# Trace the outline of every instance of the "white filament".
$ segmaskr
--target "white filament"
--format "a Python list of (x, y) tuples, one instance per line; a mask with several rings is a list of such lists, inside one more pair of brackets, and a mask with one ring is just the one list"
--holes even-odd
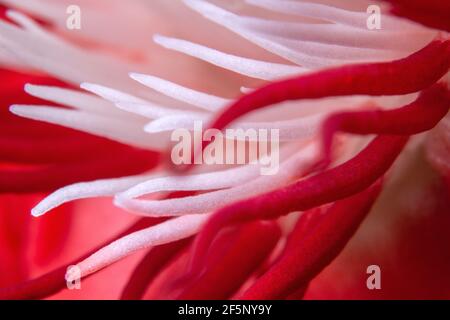
[(150, 178), (148, 175), (142, 175), (138, 176), (126, 177), (115, 179), (106, 179), (89, 182), (77, 183), (59, 189), (51, 194), (41, 201), (38, 205), (33, 208), (31, 212), (33, 216), (38, 217), (63, 204), (75, 200), (91, 198), (112, 196)]
[(192, 214), (206, 213), (218, 208), (222, 207), (228, 203), (256, 195), (279, 187), (295, 178), (303, 175), (317, 159), (318, 155), (318, 146), (314, 144), (306, 147), (293, 156), (280, 166), (279, 172), (273, 176), (261, 176), (246, 183), (232, 188), (181, 198), (162, 200), (142, 200), (129, 197), (126, 192), (119, 194), (115, 197), (115, 204), (125, 209), (138, 215), (156, 217), (178, 216)]
[(216, 111), (222, 108), (231, 102), (230, 100), (193, 90), (171, 82), (154, 76), (135, 73), (130, 73), (131, 78), (148, 87), (170, 97), (197, 107), (203, 109), (211, 111)]
[(205, 61), (222, 68), (247, 76), (264, 80), (273, 80), (289, 76), (296, 75), (309, 71), (300, 67), (251, 59), (224, 53), (220, 51), (193, 43), (188, 41), (160, 36), (155, 36), (154, 38), (155, 42), (165, 47), (191, 56)]
[[(207, 215), (187, 215), (187, 216), (176, 218), (159, 224), (140, 231), (135, 232), (113, 242), (95, 253), (76, 265), (80, 268), (82, 278), (89, 275), (137, 251), (151, 247), (161, 245), (190, 237), (198, 232), (209, 216)], [(72, 280), (68, 273), (68, 281)]]
[(15, 105), (10, 107), (11, 112), (22, 117), (64, 126), (70, 128), (83, 131), (92, 134), (137, 147), (154, 150), (164, 150), (166, 144), (156, 139), (149, 139), (148, 135), (142, 130), (144, 123), (124, 121), (120, 119), (108, 118), (100, 115), (90, 114), (81, 111), (69, 110), (47, 106), (37, 106)]

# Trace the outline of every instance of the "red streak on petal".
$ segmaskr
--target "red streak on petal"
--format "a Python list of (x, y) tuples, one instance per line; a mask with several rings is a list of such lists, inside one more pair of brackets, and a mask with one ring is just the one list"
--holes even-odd
[(381, 190), (381, 183), (377, 183), (374, 187), (349, 198), (336, 202), (329, 210), (326, 215), (312, 231), (299, 243), (297, 247), (293, 248), (284, 256), (250, 288), (239, 298), (243, 299), (278, 299), (294, 293), (299, 286), (305, 285), (333, 260), (343, 249), (354, 234), (370, 210)]
[[(31, 140), (36, 139), (48, 138), (52, 139), (57, 138), (61, 139), (66, 138), (72, 139), (74, 138), (85, 139), (93, 136), (87, 133), (64, 127), (19, 117), (13, 114), (8, 111), (8, 113), (0, 114), (0, 136), (15, 138), (27, 138)], [(114, 143), (112, 141), (104, 138), (94, 137), (97, 139), (101, 139), (110, 143)]]
[(341, 165), (274, 191), (232, 204), (218, 211), (206, 224), (196, 238), (193, 259), (193, 269), (198, 269), (201, 265), (210, 243), (220, 229), (229, 225), (264, 219), (273, 219), (295, 211), (304, 211), (328, 203), (346, 198), (366, 189), (384, 174), (392, 165), (409, 139), (407, 136), (385, 136), (381, 135), (374, 139), (365, 149), (352, 159)]
[(82, 181), (91, 181), (96, 179), (109, 178), (138, 174), (151, 169), (157, 164), (158, 158), (154, 152), (126, 148), (114, 151), (112, 150), (103, 154), (99, 154), (97, 158), (77, 162), (49, 165), (27, 168), (0, 169), (0, 192), (6, 192), (21, 193), (51, 191), (57, 188), (77, 182)]
[(127, 152), (125, 147), (115, 143), (99, 138), (92, 136), (81, 137), (74, 134), (74, 136), (33, 139), (31, 137), (25, 138), (0, 137), (0, 161), (19, 163), (40, 164), (64, 162), (71, 162), (95, 157), (115, 150)]
[(247, 280), (268, 257), (278, 242), (281, 236), (281, 231), (279, 227), (276, 223), (268, 223), (256, 222), (242, 227), (237, 236), (233, 238), (232, 243), (218, 260), (208, 265), (205, 271), (201, 274), (199, 278), (195, 279), (193, 284), (189, 286), (179, 295), (178, 299), (183, 300), (195, 300), (199, 299), (214, 300), (227, 299), (241, 287), (243, 283)]

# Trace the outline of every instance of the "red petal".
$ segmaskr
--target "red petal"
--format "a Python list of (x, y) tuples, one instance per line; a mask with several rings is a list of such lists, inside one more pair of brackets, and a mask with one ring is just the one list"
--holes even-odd
[(47, 273), (35, 279), (24, 282), (10, 287), (0, 288), (0, 300), (23, 299), (39, 299), (47, 297), (58, 292), (66, 287), (65, 273), (66, 273), (68, 265), (75, 264), (97, 251), (101, 248), (113, 241), (135, 231), (145, 228), (160, 222), (162, 219), (141, 219), (123, 232), (106, 242), (91, 250), (82, 256), (72, 261), (73, 262)]
[(9, 169), (0, 169), (0, 193), (9, 192), (19, 193), (40, 192), (52, 191), (57, 188), (80, 181), (89, 181), (97, 179), (118, 177), (139, 174), (154, 168), (159, 161), (153, 152), (138, 150), (129, 150), (129, 148), (123, 148), (116, 151), (98, 155), (98, 158), (90, 159), (82, 161), (68, 163), (25, 168), (24, 167)]

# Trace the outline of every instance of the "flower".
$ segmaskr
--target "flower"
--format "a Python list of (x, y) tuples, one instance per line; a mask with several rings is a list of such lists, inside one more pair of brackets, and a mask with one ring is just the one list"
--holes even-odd
[[(370, 211), (391, 212), (380, 203), (401, 179), (398, 174), (404, 166), (393, 162), (409, 163), (425, 145), (428, 161), (447, 182), (446, 144), (448, 140), (447, 119), (449, 95), (446, 77), (450, 62), (448, 34), (448, 19), (442, 16), (446, 5), (438, 1), (427, 4), (426, 14), (418, 14), (424, 3), (418, 0), (415, 6), (398, 0), (384, 12), (377, 28), (369, 28), (369, 19), (378, 11), (368, 12), (365, 1), (339, 2), (277, 0), (217, 1), (188, 0), (175, 2), (153, 1), (79, 1), (82, 14), (80, 30), (67, 30), (65, 11), (71, 1), (32, 1), (20, 3), (3, 0), (4, 4), (23, 11), (6, 11), (6, 18), (0, 22), (1, 64), (33, 75), (30, 82), (41, 81), (47, 85), (25, 84), (26, 94), (41, 100), (19, 101), (16, 84), (4, 90), (18, 101), (5, 101), (14, 115), (47, 123), (33, 122), (9, 115), (2, 145), (7, 163), (2, 170), (0, 191), (19, 193), (54, 191), (32, 209), (32, 215), (39, 218), (65, 203), (86, 198), (113, 197), (116, 206), (142, 218), (108, 243), (73, 261), (80, 273), (66, 273), (67, 264), (45, 275), (0, 291), (5, 298), (42, 298), (57, 292), (80, 275), (85, 278), (138, 251), (149, 250), (133, 271), (121, 297), (140, 298), (146, 293), (150, 298), (228, 298), (232, 296), (255, 299), (316, 297), (326, 273), (313, 280), (346, 246)], [(211, 121), (214, 127), (279, 129), (281, 166), (276, 176), (260, 176), (257, 165), (226, 167), (203, 166), (181, 176), (164, 166), (171, 132), (178, 128), (193, 129), (195, 121)], [(438, 192), (432, 194), (440, 209), (442, 195)], [(409, 137), (435, 128), (431, 134)], [(396, 16), (406, 16), (421, 23), (414, 23)], [(42, 105), (42, 99), (58, 106)], [(448, 259), (435, 258), (445, 266)], [(339, 132), (352, 134), (335, 138)]]

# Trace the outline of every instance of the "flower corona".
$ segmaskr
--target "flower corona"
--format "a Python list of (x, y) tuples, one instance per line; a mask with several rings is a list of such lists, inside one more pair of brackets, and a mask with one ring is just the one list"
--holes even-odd
[[(450, 298), (450, 282), (438, 270), (448, 270), (450, 260), (444, 248), (450, 226), (448, 192), (450, 187), (449, 130), (450, 9), (448, 1), (428, 0), (345, 1), (329, 0), (153, 0), (79, 0), (75, 6), (70, 0), (0, 0), (0, 74), (2, 81), (0, 106), (0, 257), (8, 267), (6, 277), (0, 276), (0, 299), (90, 298), (207, 300), (212, 299), (242, 299), (247, 300), (341, 298)], [(405, 286), (391, 262), (413, 264), (408, 273), (416, 277), (419, 284)], [(270, 314), (270, 308), (263, 304), (253, 307), (237, 305), (227, 311), (231, 314)], [(178, 314), (212, 316), (216, 310), (184, 306)], [(420, 264), (413, 259), (421, 250), (427, 263)]]

